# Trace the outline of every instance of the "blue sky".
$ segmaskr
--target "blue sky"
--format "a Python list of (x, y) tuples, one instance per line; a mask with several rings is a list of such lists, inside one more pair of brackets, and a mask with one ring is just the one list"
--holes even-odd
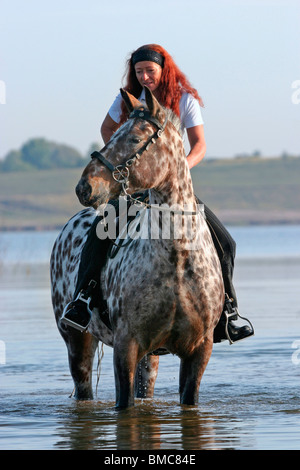
[(12, 149), (17, 149), (30, 138), (42, 137), (73, 146), (85, 154), (91, 143), (97, 141), (102, 144), (99, 129), (110, 105), (122, 84), (125, 62), (129, 53), (141, 45), (149, 43), (158, 43), (167, 49), (201, 95), (205, 104), (203, 112), (208, 156), (226, 157), (258, 150), (265, 156), (278, 155), (285, 151), (300, 155), (300, 104), (292, 103), (293, 83), (300, 78), (300, 0), (234, 0), (154, 0), (147, 2), (132, 0), (45, 0), (1, 0), (0, 27), (0, 79), (6, 88), (5, 104), (0, 104), (0, 158)]

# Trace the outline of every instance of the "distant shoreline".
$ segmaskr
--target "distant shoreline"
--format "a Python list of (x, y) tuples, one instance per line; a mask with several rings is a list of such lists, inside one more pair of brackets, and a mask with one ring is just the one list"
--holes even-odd
[[(215, 213), (224, 225), (229, 226), (261, 226), (284, 225), (300, 225), (300, 211), (272, 212), (233, 210), (235, 211), (226, 210), (222, 211), (215, 211)], [(37, 232), (54, 231), (60, 231), (69, 219), (67, 217), (63, 224), (38, 224), (34, 225), (30, 224), (29, 225), (23, 224), (0, 227), (0, 232), (16, 232), (27, 231), (25, 232), (33, 231)]]
[[(300, 224), (300, 158), (249, 158), (218, 160), (211, 160), (204, 162), (192, 169), (191, 175), (195, 194), (210, 208), (225, 225), (234, 226), (269, 225), (291, 225)], [(26, 172), (0, 173), (0, 231), (39, 231), (60, 230), (69, 219), (83, 208), (80, 204), (75, 193), (75, 188), (81, 172), (79, 168), (70, 169), (35, 170)]]

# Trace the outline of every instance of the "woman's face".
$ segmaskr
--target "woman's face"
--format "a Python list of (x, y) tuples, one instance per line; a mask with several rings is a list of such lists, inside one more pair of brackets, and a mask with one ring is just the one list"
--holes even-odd
[(137, 79), (141, 86), (146, 86), (153, 92), (156, 90), (160, 83), (161, 76), (162, 74), (162, 70), (161, 66), (151, 61), (142, 61), (135, 64), (135, 71)]

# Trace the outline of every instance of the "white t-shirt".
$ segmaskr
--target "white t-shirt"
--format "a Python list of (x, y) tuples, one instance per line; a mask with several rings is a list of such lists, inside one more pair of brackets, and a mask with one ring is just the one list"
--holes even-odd
[[(204, 123), (202, 116), (200, 104), (191, 94), (187, 93), (183, 93), (179, 104), (180, 114), (180, 118), (182, 130), (201, 125)], [(121, 115), (121, 107), (122, 97), (120, 93), (116, 96), (115, 100), (109, 110), (108, 113), (113, 120), (117, 123), (119, 123)], [(145, 102), (145, 93), (143, 89), (138, 101)]]

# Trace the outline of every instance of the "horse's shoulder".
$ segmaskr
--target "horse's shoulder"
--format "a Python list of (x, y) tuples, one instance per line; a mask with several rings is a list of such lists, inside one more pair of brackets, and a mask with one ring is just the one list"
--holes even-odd
[(88, 232), (97, 214), (95, 210), (91, 208), (87, 208), (80, 211), (70, 218), (64, 226), (58, 235), (54, 244), (53, 248), (53, 252), (58, 251), (66, 251), (67, 246), (75, 248), (82, 244), (85, 240)]
[(85, 232), (89, 229), (93, 222), (97, 214), (95, 210), (91, 208), (87, 208), (82, 210), (74, 215), (65, 225), (62, 230), (61, 233), (64, 237), (69, 236), (67, 237), (72, 238), (75, 234), (75, 236), (80, 232)]

